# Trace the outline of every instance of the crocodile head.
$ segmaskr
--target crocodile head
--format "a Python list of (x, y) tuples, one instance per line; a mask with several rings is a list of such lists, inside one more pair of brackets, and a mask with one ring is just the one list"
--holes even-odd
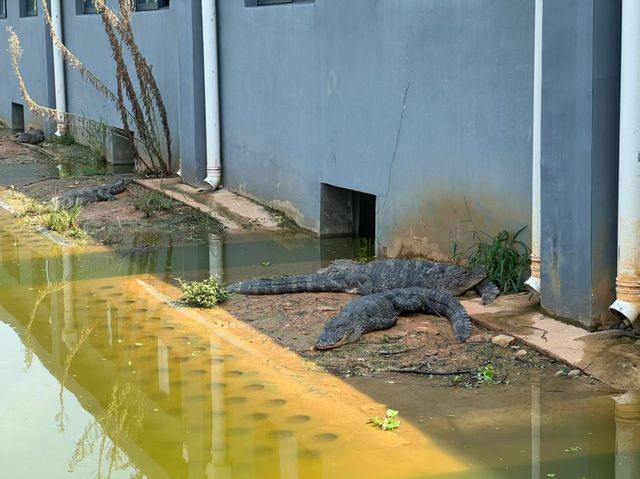
[(325, 350), (332, 349), (350, 343), (358, 341), (362, 335), (362, 327), (359, 326), (357, 319), (349, 311), (344, 311), (339, 314), (328, 321), (315, 343), (315, 348), (321, 350)]
[(487, 277), (486, 269), (480, 268), (469, 270), (463, 270), (460, 267), (460, 271), (448, 278), (446, 290), (456, 297), (473, 288), (485, 278)]

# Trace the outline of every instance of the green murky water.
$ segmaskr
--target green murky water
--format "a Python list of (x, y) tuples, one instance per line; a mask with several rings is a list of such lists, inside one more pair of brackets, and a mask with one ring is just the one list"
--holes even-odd
[[(63, 249), (0, 211), (0, 399), (0, 478), (89, 478), (93, 477), (206, 478), (406, 478), (640, 478), (640, 396), (631, 393), (615, 398), (597, 389), (544, 374), (528, 388), (486, 387), (475, 391), (431, 387), (422, 378), (405, 378), (390, 385), (370, 378), (352, 378), (348, 384), (317, 370), (221, 312), (178, 311), (164, 300), (176, 295), (172, 277), (194, 279), (217, 273), (229, 282), (257, 274), (275, 274), (313, 270), (334, 258), (354, 254), (354, 246), (341, 240), (319, 241), (312, 238), (266, 235), (202, 238), (202, 245), (146, 245), (123, 255), (100, 248)], [(402, 411), (402, 428), (392, 433), (378, 431), (365, 424), (368, 417), (381, 413), (388, 404)]]

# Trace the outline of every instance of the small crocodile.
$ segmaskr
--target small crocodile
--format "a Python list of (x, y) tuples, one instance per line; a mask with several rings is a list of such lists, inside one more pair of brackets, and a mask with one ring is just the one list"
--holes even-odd
[(466, 291), (475, 288), (481, 296), (484, 304), (492, 302), (500, 291), (486, 276), (486, 272), (482, 269), (468, 270), (454, 265), (423, 260), (387, 259), (363, 264), (348, 260), (338, 260), (325, 269), (312, 274), (300, 275), (290, 275), (267, 278), (260, 278), (243, 281), (231, 285), (227, 288), (232, 292), (251, 295), (279, 294), (307, 292), (344, 292), (364, 295), (368, 295), (398, 288), (414, 287), (443, 290), (455, 296), (460, 295)]
[(114, 195), (121, 193), (125, 190), (127, 183), (123, 178), (113, 183), (103, 184), (93, 187), (86, 187), (69, 190), (61, 194), (57, 199), (59, 207), (66, 208), (71, 208), (77, 203), (85, 205), (91, 202), (106, 201), (114, 200)]
[(17, 143), (38, 144), (44, 142), (45, 138), (43, 130), (39, 129), (30, 129), (29, 131), (21, 133), (15, 135), (15, 140)]
[(388, 329), (397, 323), (399, 314), (407, 311), (412, 312), (423, 311), (427, 313), (445, 317), (449, 320), (455, 337), (458, 341), (463, 342), (469, 337), (472, 327), (468, 314), (457, 298), (441, 290), (410, 287), (411, 288), (393, 289), (383, 292), (357, 298), (346, 304), (340, 313), (327, 322), (323, 330), (316, 341), (315, 348), (322, 350), (335, 348), (350, 343), (358, 341), (363, 334), (376, 330)]

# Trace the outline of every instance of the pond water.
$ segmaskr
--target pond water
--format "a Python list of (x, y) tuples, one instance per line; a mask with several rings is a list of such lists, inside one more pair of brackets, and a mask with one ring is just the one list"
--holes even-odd
[[(353, 377), (346, 382), (324, 373), (220, 310), (202, 311), (179, 309), (167, 299), (178, 297), (172, 278), (198, 279), (215, 273), (229, 282), (251, 276), (315, 270), (334, 258), (353, 255), (358, 246), (343, 240), (320, 241), (307, 236), (253, 235), (203, 237), (200, 245), (171, 244), (165, 237), (161, 245), (141, 241), (141, 247), (123, 254), (94, 246), (82, 249), (61, 248), (0, 210), (0, 373), (0, 477), (5, 478), (361, 478), (640, 478), (640, 396), (634, 393), (614, 395), (581, 382), (557, 378), (543, 371), (527, 388), (500, 386), (472, 390), (431, 386), (424, 378), (402, 378), (392, 382)], [(365, 424), (370, 416), (383, 414), (388, 405), (400, 410), (402, 425), (396, 432), (383, 432)]]

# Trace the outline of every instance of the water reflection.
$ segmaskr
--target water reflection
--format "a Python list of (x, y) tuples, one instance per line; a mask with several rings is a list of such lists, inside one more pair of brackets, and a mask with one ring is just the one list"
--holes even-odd
[(640, 392), (636, 391), (631, 391), (621, 395), (614, 396), (615, 404), (616, 438), (616, 460), (615, 479), (631, 479), (640, 477)]

